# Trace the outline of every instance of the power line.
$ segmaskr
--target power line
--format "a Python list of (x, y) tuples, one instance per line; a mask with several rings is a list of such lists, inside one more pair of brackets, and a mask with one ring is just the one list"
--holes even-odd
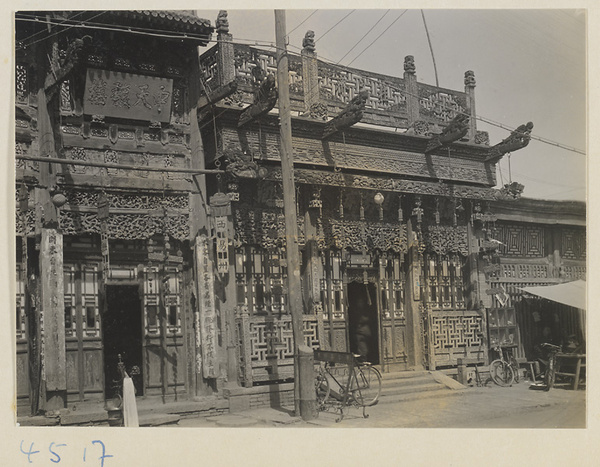
[(357, 10), (351, 10), (350, 12), (336, 23), (328, 30), (322, 35), (317, 39), (316, 38), (315, 43), (317, 42), (324, 37), (332, 30), (343, 21)]
[(421, 8), (421, 13), (425, 29), (428, 42), (432, 58), (436, 83), (436, 87), (439, 87), (439, 83), (437, 69), (435, 58), (433, 50), (429, 32), (425, 18), (424, 12)]
[(337, 63), (338, 64), (349, 54), (354, 50), (354, 48), (358, 46), (361, 41), (369, 34), (390, 11), (389, 8), (364, 35), (355, 44)]
[(306, 18), (288, 33), (287, 32), (287, 36), (288, 38), (291, 34), (293, 32), (299, 28), (301, 26), (316, 13), (320, 10), (317, 10), (319, 9), (315, 10)]
[[(22, 47), (28, 47), (42, 41), (73, 28), (84, 28), (115, 31), (159, 37), (181, 39), (181, 38), (196, 39), (202, 39), (208, 42), (219, 42), (219, 40), (206, 39), (207, 36), (191, 34), (165, 34), (148, 32), (140, 28), (137, 29), (133, 28), (124, 29), (104, 26), (93, 26), (90, 20), (98, 17), (106, 12), (104, 11), (84, 22), (83, 21), (70, 25), (64, 29), (32, 43), (28, 44)], [(343, 71), (347, 71), (346, 67), (352, 63), (369, 48), (396, 22), (409, 10), (404, 10), (385, 30), (345, 67), (339, 66), (331, 60), (320, 57), (322, 61), (327, 61), (330, 65), (338, 68)], [(534, 135), (530, 135), (530, 139), (536, 140), (563, 149), (583, 155), (587, 155), (584, 151), (571, 147)], [(483, 122), (512, 132), (515, 129), (481, 116), (474, 117)], [(251, 39), (238, 39), (252, 42), (258, 46), (263, 46), (273, 48), (277, 48), (274, 44), (266, 41), (262, 44)], [(418, 98), (420, 97), (410, 93), (403, 89), (397, 88), (388, 83), (391, 88), (403, 94)], [(454, 112), (469, 116), (471, 115), (464, 112), (460, 112), (441, 103), (440, 106)], [(339, 21), (331, 28), (326, 33), (330, 31), (356, 10), (352, 10), (351, 12)], [(36, 19), (16, 18), (20, 21), (28, 21), (39, 22)], [(64, 25), (65, 22), (58, 23), (50, 22), (50, 24), (59, 25)], [(244, 45), (252, 45), (234, 41), (233, 43)], [(295, 55), (300, 56), (301, 55), (295, 52)], [(290, 46), (296, 48), (300, 49), (294, 46)]]
[[(65, 18), (64, 20), (57, 24), (58, 23), (52, 23), (46, 19), (47, 20), (47, 24), (58, 25), (62, 25), (68, 21), (69, 21), (76, 17), (89, 12), (88, 10), (84, 10), (79, 12), (75, 14), (70, 18)], [(23, 41), (27, 41), (39, 35), (44, 33), (44, 30), (41, 30), (24, 39), (23, 40)], [(37, 22), (43, 21), (43, 19), (42, 18), (41, 20)]]
[(408, 10), (406, 9), (383, 31), (374, 41), (373, 41), (359, 54), (346, 66), (349, 66), (359, 57), (375, 43), (384, 33), (404, 15)]

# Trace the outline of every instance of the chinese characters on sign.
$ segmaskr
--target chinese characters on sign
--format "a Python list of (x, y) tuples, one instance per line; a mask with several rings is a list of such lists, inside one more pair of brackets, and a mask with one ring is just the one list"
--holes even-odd
[(209, 240), (207, 236), (201, 235), (196, 240), (196, 254), (198, 277), (198, 288), (200, 315), (199, 315), (201, 338), (203, 376), (206, 378), (217, 378), (217, 361), (216, 348), (217, 342), (216, 315), (214, 291), (214, 280), (212, 262), (209, 256)]
[(170, 119), (173, 84), (172, 79), (140, 75), (130, 73), (91, 69), (87, 70), (86, 85), (84, 95), (84, 113), (90, 115), (98, 115), (152, 121), (168, 122)]
[(217, 216), (215, 220), (216, 248), (217, 258), (217, 270), (219, 274), (227, 273), (229, 268), (228, 249), (227, 226), (227, 216)]

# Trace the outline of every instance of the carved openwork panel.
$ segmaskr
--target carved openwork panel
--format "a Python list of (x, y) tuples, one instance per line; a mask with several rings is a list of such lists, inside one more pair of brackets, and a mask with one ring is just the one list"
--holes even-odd
[(566, 265), (561, 267), (563, 277), (567, 279), (572, 280), (580, 279), (586, 281), (586, 266), (583, 265), (579, 266), (570, 266)]
[(466, 112), (466, 97), (464, 93), (438, 88), (418, 82), (420, 110), (421, 116), (430, 118), (441, 123), (447, 123), (454, 119), (458, 113), (462, 113)]
[[(257, 367), (275, 363), (273, 362), (288, 364), (292, 361), (294, 356), (292, 326), (291, 317), (287, 316), (281, 317), (254, 317), (250, 318), (249, 335), (243, 338), (248, 339), (250, 343), (250, 357), (252, 362), (252, 366)], [(314, 349), (319, 347), (320, 343), (316, 318), (303, 317), (304, 343)]]
[[(143, 280), (144, 280), (143, 290), (144, 294), (143, 300), (144, 314), (144, 328), (146, 336), (160, 336), (160, 322), (159, 318), (160, 312), (159, 308), (160, 304), (160, 280), (158, 268), (154, 267), (150, 268), (144, 268)], [(180, 274), (176, 268), (167, 268), (166, 275), (167, 277), (164, 298), (164, 303), (166, 315), (166, 319), (167, 335), (181, 335), (182, 330), (181, 325), (181, 290), (182, 286)]]
[(541, 257), (545, 256), (544, 245), (544, 229), (541, 227), (516, 225), (517, 224), (503, 224), (497, 226), (497, 230), (498, 240), (504, 244), (500, 246), (499, 253), (503, 256), (536, 257)]
[(431, 312), (431, 326), (429, 330), (431, 334), (431, 339), (437, 362), (441, 363), (446, 360), (449, 363), (455, 362), (456, 357), (476, 358), (476, 353), (482, 343), (483, 323), (481, 316), (477, 314), (472, 314), (452, 312)]
[(341, 249), (345, 248), (349, 248), (355, 251), (372, 251), (376, 249), (383, 251), (391, 250), (397, 253), (405, 253), (407, 249), (405, 225), (379, 222), (353, 221), (348, 221), (336, 219), (329, 219), (324, 221), (323, 225), (326, 245)]
[(531, 264), (524, 263), (520, 264), (501, 264), (501, 277), (504, 278), (526, 279), (535, 278), (547, 278), (551, 277), (549, 264)]
[[(236, 236), (237, 241), (242, 244), (259, 245), (264, 248), (281, 248), (285, 246), (285, 217), (281, 209), (265, 209), (246, 206), (235, 207), (233, 211)], [(305, 242), (304, 235), (304, 217), (298, 216), (298, 223), (299, 242), (302, 246)]]
[(16, 91), (16, 99), (17, 103), (26, 104), (28, 103), (28, 96), (29, 92), (28, 85), (28, 81), (29, 75), (27, 66), (22, 64), (17, 64), (16, 67), (15, 81)]
[(464, 309), (466, 306), (464, 295), (465, 284), (463, 274), (464, 258), (455, 254), (446, 256), (446, 255), (427, 254), (425, 258), (425, 266), (424, 271), (427, 291), (428, 302), (433, 309)]
[(392, 81), (386, 81), (382, 77), (371, 75), (365, 72), (362, 73), (354, 69), (345, 70), (320, 62), (318, 67), (320, 95), (323, 99), (340, 102), (340, 109), (350, 102), (362, 90), (366, 90), (370, 93), (365, 107), (369, 109), (402, 112), (406, 112), (406, 96), (404, 92), (405, 86), (403, 79), (397, 78)]
[(200, 62), (201, 79), (208, 92), (217, 89), (221, 84), (221, 80), (219, 72), (218, 59), (218, 47), (214, 46), (213, 49), (202, 55)]
[[(162, 217), (158, 217), (142, 214), (111, 214), (107, 221), (109, 239), (146, 239), (156, 234), (168, 233), (172, 237), (178, 240), (185, 240), (189, 238), (189, 220), (188, 215), (179, 215), (169, 216), (167, 220)], [(60, 210), (59, 215), (60, 226), (65, 235), (77, 235), (87, 233), (100, 233), (100, 222), (96, 213), (76, 212)]]
[(423, 232), (424, 239), (427, 250), (435, 253), (439, 255), (446, 255), (452, 253), (457, 253), (464, 256), (468, 256), (467, 226), (453, 226), (431, 225)]
[(586, 234), (584, 229), (563, 229), (561, 232), (561, 256), (566, 259), (579, 260), (586, 260)]

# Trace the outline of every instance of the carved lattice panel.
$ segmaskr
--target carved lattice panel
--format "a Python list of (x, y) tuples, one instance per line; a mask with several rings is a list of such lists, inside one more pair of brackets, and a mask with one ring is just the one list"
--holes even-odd
[(498, 240), (505, 244), (500, 246), (500, 254), (504, 256), (535, 257), (544, 257), (544, 229), (539, 227), (511, 225), (503, 225), (498, 227)]
[(483, 342), (481, 337), (483, 322), (481, 316), (476, 314), (470, 315), (461, 312), (450, 311), (446, 312), (431, 312), (430, 321), (431, 325), (428, 328), (431, 343), (436, 365), (455, 365), (457, 358), (478, 358), (478, 352)]
[(16, 99), (18, 103), (27, 103), (28, 91), (28, 70), (25, 65), (17, 64), (16, 67), (16, 76), (15, 74), (16, 82)]
[(584, 230), (564, 229), (561, 233), (561, 254), (563, 258), (577, 260), (585, 260), (586, 256), (586, 236)]
[(65, 337), (72, 337), (76, 335), (76, 302), (75, 279), (75, 268), (71, 265), (64, 265), (64, 311), (65, 333)]
[[(270, 360), (282, 361), (287, 360), (293, 360), (293, 335), (291, 318), (287, 316), (283, 318), (254, 317), (250, 321), (249, 334), (248, 338), (250, 343), (250, 356), (254, 366), (259, 366), (263, 364), (267, 364)], [(317, 348), (320, 346), (318, 333), (317, 321), (315, 320), (304, 320), (303, 325), (305, 344), (313, 348)]]

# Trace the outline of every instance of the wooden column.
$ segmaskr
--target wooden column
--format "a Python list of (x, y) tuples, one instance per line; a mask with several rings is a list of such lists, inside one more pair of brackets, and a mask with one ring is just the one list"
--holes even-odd
[(469, 121), (469, 128), (468, 137), (470, 142), (474, 142), (477, 130), (476, 121), (475, 93), (476, 82), (473, 71), (470, 70), (465, 72), (464, 80), (466, 97), (466, 103), (470, 118)]
[(422, 290), (421, 278), (422, 270), (420, 256), (418, 249), (419, 243), (417, 233), (413, 228), (413, 220), (409, 219), (407, 223), (408, 259), (408, 266), (407, 287), (405, 299), (406, 303), (406, 346), (408, 357), (408, 366), (412, 368), (422, 369), (423, 353), (423, 349), (421, 325), (421, 304), (422, 300), (421, 296)]
[(301, 381), (298, 366), (298, 346), (304, 345), (303, 329), (302, 308), (298, 232), (298, 227), (296, 211), (296, 197), (293, 164), (292, 134), (289, 91), (289, 71), (286, 44), (285, 10), (275, 10), (275, 19), (277, 54), (277, 75), (278, 101), (280, 124), (280, 149), (285, 219), (287, 267), (288, 271), (288, 305), (291, 315), (295, 358), (294, 371), (295, 382), (294, 386), (295, 412), (297, 416), (301, 415), (300, 398), (302, 384), (309, 384), (313, 385), (313, 381)]
[(305, 214), (305, 234), (306, 244), (304, 254), (304, 290), (304, 300), (307, 310), (314, 312), (316, 306), (321, 303), (320, 288), (320, 283), (323, 276), (323, 270), (318, 250), (317, 239), (317, 216), (319, 215), (318, 208), (308, 208)]
[[(195, 282), (199, 281), (197, 266), (196, 249), (195, 244), (199, 235), (208, 234), (208, 205), (205, 175), (193, 175), (191, 191), (196, 193), (190, 194), (190, 240), (194, 254), (194, 270)], [(192, 62), (192, 72), (190, 76), (189, 98), (191, 169), (205, 169), (205, 160), (202, 140), (198, 123), (197, 103), (200, 93), (200, 85), (199, 66), (197, 56)], [(202, 378), (201, 359), (201, 344), (197, 338), (199, 334), (199, 308), (201, 304), (201, 300), (196, 291), (194, 304), (196, 309), (192, 311), (194, 315), (194, 329), (196, 330), (194, 342), (195, 378), (193, 382), (196, 395), (211, 395), (212, 391), (207, 381)]]
[(415, 123), (419, 119), (420, 115), (417, 81), (416, 74), (416, 70), (413, 56), (410, 55), (405, 57), (404, 68), (404, 76), (406, 95), (406, 100), (408, 119), (408, 124), (409, 126)]
[(309, 112), (314, 105), (319, 103), (318, 69), (317, 53), (309, 47), (305, 47), (301, 50), (303, 73), (303, 91), (304, 95), (305, 111)]

